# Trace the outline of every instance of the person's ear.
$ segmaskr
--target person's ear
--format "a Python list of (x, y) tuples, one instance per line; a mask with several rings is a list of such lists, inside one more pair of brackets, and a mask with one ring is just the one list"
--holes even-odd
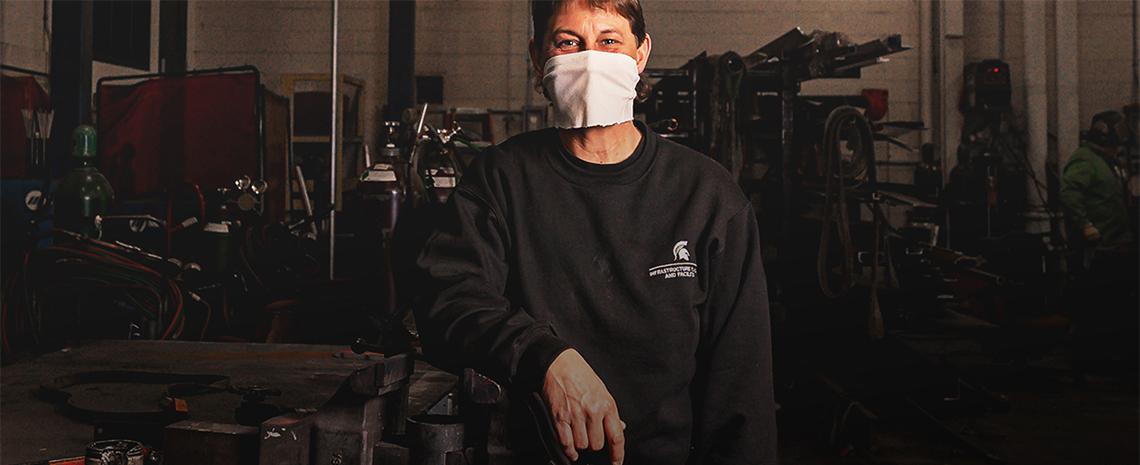
[(546, 96), (545, 90), (542, 85), (544, 73), (544, 67), (545, 63), (540, 61), (541, 52), (537, 48), (533, 38), (531, 38), (528, 47), (532, 65), (535, 72), (534, 76), (533, 87), (536, 92)]
[(638, 47), (637, 56), (637, 60), (636, 58), (639, 73), (644, 72), (646, 66), (650, 55), (651, 49), (652, 48), (650, 35), (647, 32), (643, 41)]

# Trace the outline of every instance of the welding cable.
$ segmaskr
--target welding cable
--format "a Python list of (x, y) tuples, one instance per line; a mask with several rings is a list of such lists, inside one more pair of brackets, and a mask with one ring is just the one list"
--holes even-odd
[(197, 199), (199, 212), (199, 221), (205, 222), (206, 214), (206, 206), (204, 196), (201, 188), (199, 184), (191, 184), (192, 187), (195, 193)]
[[(119, 288), (124, 290), (128, 299), (137, 305), (140, 311), (161, 324), (166, 322), (162, 310), (164, 304), (173, 305), (175, 309), (161, 338), (165, 339), (173, 334), (181, 334), (174, 329), (185, 318), (182, 311), (183, 303), (180, 288), (174, 280), (167, 277), (155, 270), (135, 261), (129, 259), (114, 251), (101, 247), (81, 246), (51, 246), (42, 250), (46, 260), (54, 265), (56, 272), (43, 277), (56, 282), (55, 287), (77, 282), (95, 282), (99, 288)], [(131, 294), (140, 291), (147, 293), (154, 299), (153, 312), (149, 311), (148, 307)], [(69, 264), (73, 264), (79, 268), (71, 269)], [(170, 292), (163, 298), (164, 289)]]
[(200, 341), (204, 339), (212, 317), (212, 307), (209, 303), (194, 292), (187, 292), (191, 299), (200, 304), (204, 307), (206, 313), (199, 336)]
[[(101, 251), (109, 259), (124, 266), (149, 274), (166, 281), (167, 286), (171, 291), (170, 295), (176, 306), (176, 310), (171, 317), (171, 322), (159, 340), (163, 340), (170, 336), (175, 324), (179, 322), (180, 317), (185, 318), (182, 314), (183, 304), (180, 287), (171, 279), (166, 278), (154, 270), (113, 253), (110, 251)], [(181, 329), (174, 334), (181, 335)]]
[[(171, 322), (170, 324), (159, 339), (164, 340), (171, 336), (171, 332), (177, 322), (181, 319), (182, 326), (184, 326), (184, 316), (182, 315), (183, 303), (181, 296), (181, 291), (178, 287), (171, 279), (167, 283), (170, 288), (173, 296), (176, 302), (176, 308), (171, 317)], [(182, 329), (181, 328), (173, 334), (176, 340), (181, 334)]]
[[(106, 267), (106, 262), (96, 255), (77, 250), (53, 249), (65, 253), (71, 253), (80, 257), (73, 260), (80, 260), (77, 264), (84, 265), (83, 272), (97, 271), (100, 276), (116, 279), (114, 281), (97, 277), (90, 277), (79, 275), (69, 275), (66, 269), (61, 269), (52, 275), (69, 282), (80, 281), (88, 281), (96, 283), (102, 288), (117, 287), (129, 290), (134, 289), (148, 291), (155, 300), (156, 314), (158, 305), (163, 301), (155, 283), (137, 279), (137, 277)], [(57, 266), (69, 263), (73, 259), (66, 258), (58, 258), (53, 261)], [(63, 283), (56, 283), (56, 287), (67, 285)], [(148, 315), (159, 319), (155, 313)], [(140, 304), (140, 310), (145, 310)]]
[[(856, 131), (858, 146), (852, 148), (873, 160), (874, 152), (872, 133), (869, 124), (858, 108), (847, 106), (841, 106), (832, 111), (826, 120), (823, 144), (826, 163), (826, 177), (825, 200), (821, 222), (821, 230), (817, 258), (817, 278), (822, 293), (827, 297), (832, 299), (840, 297), (854, 286), (855, 251), (851, 235), (847, 199), (846, 172), (839, 147), (842, 131), (848, 125), (853, 126)], [(840, 242), (842, 261), (840, 267), (841, 279), (838, 290), (832, 287), (828, 259), (831, 247), (831, 235), (833, 227)], [(857, 176), (862, 172), (857, 169), (849, 173)]]

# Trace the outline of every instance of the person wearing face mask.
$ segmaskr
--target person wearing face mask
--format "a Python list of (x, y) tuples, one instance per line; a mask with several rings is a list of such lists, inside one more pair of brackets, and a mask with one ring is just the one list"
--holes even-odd
[[(530, 54), (544, 94), (552, 102), (554, 127), (518, 135), (491, 150), (469, 167), (417, 263), (430, 281), (426, 303), (415, 312), (425, 356), (437, 366), (454, 369), (471, 367), (503, 384), (510, 395), (512, 447), (518, 463), (547, 463), (548, 456), (560, 453), (576, 463), (687, 464), (775, 464), (776, 434), (768, 303), (757, 225), (752, 206), (728, 172), (713, 159), (660, 137), (633, 119), (633, 103), (652, 47), (639, 0), (532, 1), (534, 30)], [(538, 392), (554, 428), (544, 451), (537, 422), (523, 405)]]

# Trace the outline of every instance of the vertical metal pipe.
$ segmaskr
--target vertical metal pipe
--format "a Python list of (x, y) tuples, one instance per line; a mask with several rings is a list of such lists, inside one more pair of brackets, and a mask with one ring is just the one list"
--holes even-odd
[(794, 123), (795, 99), (800, 89), (800, 85), (795, 76), (794, 69), (787, 65), (781, 65), (781, 72), (782, 87), (781, 92), (781, 155), (780, 160), (781, 182), (781, 232), (783, 241), (787, 244), (791, 239), (792, 180), (791, 171), (791, 161), (794, 157)]
[(387, 112), (384, 117), (390, 120), (400, 120), (405, 110), (416, 105), (415, 88), (415, 30), (416, 2), (411, 0), (389, 1), (388, 46), (388, 79)]
[(50, 79), (52, 108), (54, 109), (53, 128), (47, 148), (47, 164), (53, 177), (63, 176), (71, 166), (71, 133), (78, 125), (91, 121), (93, 41), (93, 14), (94, 4), (91, 0), (55, 2), (51, 3), (52, 40), (50, 46)]
[(330, 208), (329, 219), (329, 280), (335, 279), (335, 251), (336, 231), (335, 227), (337, 183), (338, 179), (337, 170), (338, 141), (339, 137), (338, 120), (338, 110), (339, 94), (338, 83), (339, 79), (338, 66), (338, 20), (339, 0), (332, 0), (331, 31), (331, 69), (330, 73), (331, 89), (331, 120), (330, 143), (330, 175), (329, 204)]
[(1050, 227), (1044, 206), (1037, 193), (1045, 189), (1037, 184), (1045, 182), (1045, 166), (1047, 157), (1048, 101), (1046, 75), (1047, 69), (1046, 22), (1045, 2), (1029, 2), (1023, 3), (1024, 68), (1026, 105), (1025, 112), (1027, 123), (1026, 155), (1031, 172), (1028, 178), (1027, 194), (1026, 231), (1037, 233), (1049, 232)]
[(1132, 45), (1132, 61), (1133, 67), (1132, 90), (1132, 102), (1140, 102), (1140, 0), (1133, 0), (1133, 19), (1132, 26), (1133, 30)]
[(1076, 0), (1058, 0), (1054, 5), (1055, 10), (1056, 44), (1054, 48), (1055, 57), (1056, 95), (1056, 115), (1058, 168), (1063, 169), (1070, 155), (1079, 145), (1080, 122), (1079, 87), (1078, 26), (1077, 10), (1078, 6)]
[[(940, 145), (947, 157), (955, 155), (960, 144), (964, 116), (958, 111), (957, 100), (961, 92), (965, 54), (964, 50), (964, 12), (965, 2), (961, 0), (943, 0), (938, 2), (939, 14), (939, 38), (940, 44), (939, 57), (940, 87), (939, 91)], [(943, 171), (944, 181), (948, 182), (950, 168)]]
[[(920, 43), (919, 61), (920, 65), (920, 89), (919, 98), (921, 118), (925, 125), (930, 128), (936, 128), (933, 119), (933, 97), (937, 95), (933, 89), (938, 89), (933, 75), (935, 52), (933, 20), (932, 10), (933, 6), (931, 0), (920, 0), (919, 5)], [(922, 144), (932, 142), (932, 131), (920, 131)]]

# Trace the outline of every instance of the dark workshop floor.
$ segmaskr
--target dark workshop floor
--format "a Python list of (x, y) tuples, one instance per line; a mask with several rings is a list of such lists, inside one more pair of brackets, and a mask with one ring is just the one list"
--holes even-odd
[(906, 342), (921, 350), (942, 353), (971, 382), (982, 383), (992, 393), (1006, 398), (1005, 408), (973, 409), (947, 409), (935, 412), (947, 429), (979, 447), (974, 449), (954, 439), (951, 434), (914, 415), (893, 415), (874, 425), (875, 432), (870, 455), (826, 446), (826, 438), (808, 437), (790, 427), (781, 430), (781, 453), (784, 464), (811, 465), (881, 464), (886, 465), (964, 465), (1005, 463), (1013, 465), (1129, 465), (1140, 463), (1140, 401), (1135, 368), (1107, 370), (1087, 375), (1082, 382), (1073, 376), (1068, 351), (1061, 346), (1028, 363), (997, 363), (980, 356), (975, 343), (967, 340), (914, 340)]

